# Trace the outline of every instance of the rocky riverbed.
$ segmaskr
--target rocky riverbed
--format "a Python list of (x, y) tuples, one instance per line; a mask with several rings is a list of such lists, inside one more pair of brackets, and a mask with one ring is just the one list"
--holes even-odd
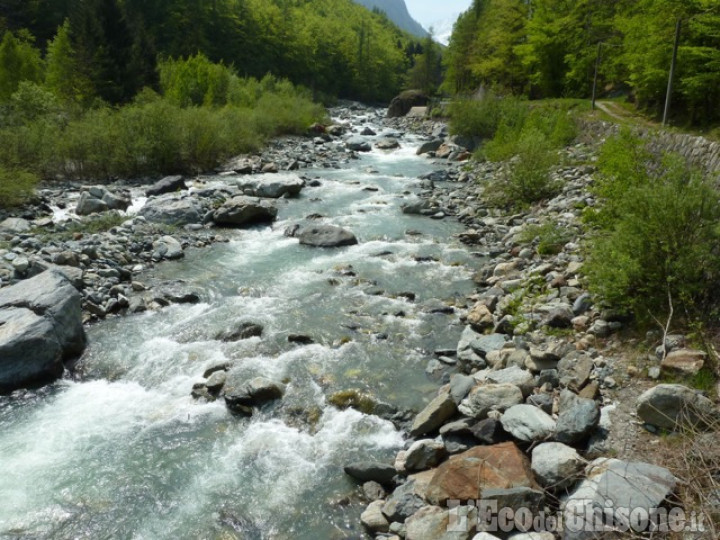
[[(154, 184), (123, 182), (91, 186), (65, 185), (43, 189), (39, 203), (3, 220), (0, 265), (1, 346), (20, 360), (37, 333), (53, 337), (57, 350), (39, 364), (48, 370), (25, 380), (32, 383), (61, 375), (63, 362), (74, 367), (74, 376), (37, 392), (22, 390), (0, 401), (0, 423), (7, 434), (0, 455), (15, 471), (0, 483), (2, 496), (22, 495), (0, 515), (0, 530), (24, 538), (114, 534), (158, 538), (187, 534), (212, 538), (340, 538), (366, 534), (412, 540), (442, 538), (595, 538), (586, 532), (524, 534), (522, 527), (484, 533), (470, 499), (552, 518), (582, 516), (587, 509), (662, 506), (681, 480), (664, 468), (642, 461), (642, 451), (617, 452), (632, 424), (635, 444), (643, 434), (717, 416), (715, 403), (682, 385), (656, 385), (623, 359), (621, 336), (627, 320), (597, 305), (583, 287), (580, 212), (595, 203), (587, 188), (593, 179), (595, 145), (579, 144), (565, 150), (567, 165), (555, 173), (565, 187), (558, 197), (534, 209), (509, 215), (483, 204), (483, 187), (506, 165), (470, 162), (473, 141), (448, 136), (446, 125), (417, 119), (384, 119), (384, 112), (356, 104), (332, 110), (334, 126), (316, 126), (308, 137), (275, 140), (261, 155), (236, 157), (215, 174), (192, 178), (168, 177)], [(669, 336), (650, 364), (649, 376), (700, 369), (704, 353), (691, 349), (683, 336)], [(85, 331), (58, 335), (54, 305), (64, 305), (65, 320), (85, 321)], [(31, 449), (38, 428), (56, 433), (26, 461), (19, 449)], [(556, 233), (549, 249), (537, 231), (548, 222)], [(74, 441), (87, 441), (84, 457)], [(27, 482), (43, 485), (31, 494)], [(117, 468), (104, 462), (112, 454)]]
[[(369, 504), (360, 518), (368, 532), (377, 538), (511, 540), (589, 539), (648, 533), (648, 521), (632, 521), (629, 515), (650, 516), (657, 508), (675, 509), (680, 517), (673, 530), (685, 530), (685, 538), (712, 538), (714, 528), (702, 528), (691, 514), (709, 509), (682, 505), (675, 496), (686, 479), (675, 477), (670, 470), (641, 460), (651, 458), (654, 433), (666, 431), (717, 431), (720, 409), (701, 392), (680, 384), (657, 384), (652, 380), (695, 375), (703, 366), (708, 354), (691, 348), (684, 336), (649, 332), (645, 344), (652, 352), (636, 364), (636, 340), (621, 337), (628, 320), (596, 303), (583, 286), (582, 210), (597, 203), (587, 189), (593, 181), (595, 155), (601, 140), (564, 149), (565, 165), (553, 174), (564, 187), (560, 196), (526, 211), (508, 214), (486, 205), (483, 190), (507, 164), (451, 164), (449, 170), (436, 172), (433, 178), (453, 182), (449, 185), (427, 185), (418, 203), (405, 206), (404, 211), (438, 219), (455, 215), (467, 228), (458, 238), (487, 257), (475, 273), (476, 288), (460, 318), (467, 324), (455, 349), (430, 362), (427, 369), (446, 383), (405, 428), (406, 443), (393, 461), (349, 463), (344, 470), (360, 484)], [(427, 126), (427, 140), (417, 152), (454, 161), (466, 158), (463, 141), (448, 139), (439, 127)], [(669, 530), (661, 510), (654, 524)]]

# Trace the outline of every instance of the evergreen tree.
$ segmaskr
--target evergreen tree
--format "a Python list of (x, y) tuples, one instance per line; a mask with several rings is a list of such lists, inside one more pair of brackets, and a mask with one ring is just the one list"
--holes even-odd
[(6, 31), (0, 44), (0, 101), (7, 101), (18, 88), (20, 82), (24, 81), (39, 82), (42, 77), (42, 63), (39, 51), (32, 44), (33, 38), (28, 32), (20, 32), (17, 38), (12, 32)]
[(58, 28), (56, 36), (48, 45), (46, 61), (45, 86), (63, 102), (85, 102), (93, 95), (90, 81), (85, 78), (78, 64), (77, 57), (71, 41), (69, 20)]

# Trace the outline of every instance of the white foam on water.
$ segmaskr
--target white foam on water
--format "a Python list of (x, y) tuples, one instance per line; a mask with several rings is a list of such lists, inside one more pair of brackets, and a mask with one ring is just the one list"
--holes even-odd
[(212, 404), (198, 405), (188, 396), (174, 397), (162, 392), (146, 389), (135, 383), (98, 381), (83, 383), (64, 383), (61, 391), (47, 400), (22, 422), (6, 428), (0, 441), (0, 453), (3, 457), (3, 473), (0, 477), (0, 530), (11, 528), (24, 522), (33, 520), (24, 514), (35, 512), (57, 512), (57, 507), (51, 502), (71, 497), (85, 466), (95, 467), (86, 461), (90, 455), (102, 459), (97, 453), (100, 445), (131, 439), (148, 427), (157, 428), (173, 422), (199, 422), (206, 415), (225, 415), (224, 407)]

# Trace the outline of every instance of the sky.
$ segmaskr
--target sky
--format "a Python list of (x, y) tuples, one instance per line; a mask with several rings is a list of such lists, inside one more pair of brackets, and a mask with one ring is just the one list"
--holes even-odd
[(470, 7), (472, 0), (405, 0), (405, 2), (411, 15), (426, 28), (440, 21), (456, 16)]

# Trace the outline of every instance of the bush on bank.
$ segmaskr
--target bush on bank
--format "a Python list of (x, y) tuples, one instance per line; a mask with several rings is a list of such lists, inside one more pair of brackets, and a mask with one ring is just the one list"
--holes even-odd
[(587, 241), (587, 259), (586, 270), (591, 290), (612, 305), (625, 309), (646, 320), (668, 315), (671, 304), (677, 314), (699, 315), (705, 320), (715, 309), (720, 283), (720, 196), (708, 178), (699, 171), (691, 168), (682, 157), (676, 155), (652, 156), (642, 141), (624, 129), (619, 135), (608, 140), (601, 151), (598, 164), (599, 172), (594, 188), (600, 206), (587, 210), (586, 221), (593, 227)]

